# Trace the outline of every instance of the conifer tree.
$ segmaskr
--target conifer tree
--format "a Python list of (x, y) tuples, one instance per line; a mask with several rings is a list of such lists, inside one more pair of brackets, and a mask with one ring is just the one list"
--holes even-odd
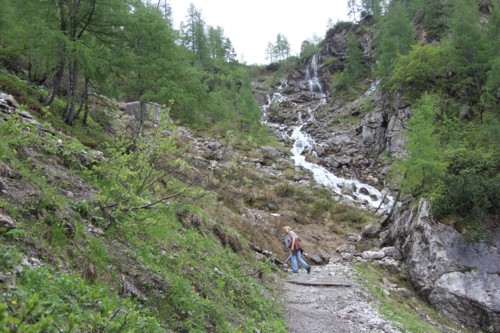
[(0, 31), (5, 33), (0, 33), (0, 61), (2, 57), (8, 54), (8, 48), (10, 43), (6, 37), (5, 32), (8, 31), (12, 28), (11, 24), (13, 15), (14, 15), (14, 11), (9, 0), (0, 0), (0, 9), (1, 7), (0, 16)]
[(187, 21), (182, 23), (181, 24), (181, 37), (182, 43), (196, 58), (201, 63), (202, 63), (209, 58), (208, 39), (205, 31), (206, 27), (204, 20), (202, 18), (202, 13), (191, 3), (188, 9), (188, 13), (186, 17)]
[(349, 0), (347, 1), (348, 15), (350, 17), (352, 17), (353, 21), (357, 22), (358, 7), (357, 0)]
[(66, 70), (68, 75), (68, 85), (66, 89), (67, 107), (63, 115), (63, 120), (69, 124), (73, 124), (76, 113), (76, 106), (79, 99), (78, 93), (79, 71), (86, 67), (90, 68), (95, 64), (89, 44), (91, 44), (86, 35), (90, 34), (99, 40), (108, 39), (116, 25), (121, 20), (117, 20), (116, 16), (126, 14), (129, 8), (127, 4), (118, 0), (111, 0), (104, 2), (93, 0), (84, 2), (76, 0), (40, 3), (21, 0), (22, 15), (29, 15), (37, 23), (27, 27), (32, 29), (38, 27), (39, 31), (31, 30), (34, 36), (41, 36), (49, 44), (42, 47), (53, 50), (54, 67), (51, 74), (51, 81), (49, 85), (49, 92), (43, 103), (45, 105), (50, 105), (61, 89), (62, 80)]
[(350, 30), (347, 36), (346, 55), (346, 59), (345, 66), (343, 74), (346, 80), (352, 83), (356, 83), (356, 81), (362, 79), (366, 74), (367, 69), (363, 57), (363, 52), (360, 44), (352, 30)]
[(427, 35), (428, 40), (432, 41), (433, 40), (439, 39), (448, 31), (449, 27), (449, 21), (451, 13), (451, 5), (448, 0), (424, 0), (424, 12), (423, 27)]
[(274, 56), (279, 60), (285, 60), (290, 54), (290, 45), (286, 37), (280, 33), (279, 32), (276, 38), (276, 42), (274, 45)]
[(216, 28), (209, 26), (208, 31), (208, 47), (211, 59), (218, 60), (224, 62), (231, 61), (235, 59), (235, 53), (231, 42), (228, 38), (224, 37), (224, 31), (222, 27), (216, 27)]
[(418, 195), (429, 194), (435, 189), (441, 180), (445, 173), (447, 165), (443, 159), (443, 155), (439, 147), (439, 139), (436, 132), (435, 123), (436, 116), (440, 111), (439, 103), (440, 99), (437, 95), (424, 94), (419, 101), (408, 124), (408, 129), (406, 137), (406, 146), (409, 151), (409, 156), (402, 161), (402, 164), (405, 176), (401, 183), (405, 192)]
[(265, 51), (266, 56), (266, 60), (267, 58), (271, 64), (272, 63), (275, 61), (275, 47), (273, 43), (269, 42)]
[(500, 42), (498, 38), (500, 35), (500, 0), (494, 0), (493, 5), (493, 11), (486, 28), (486, 33), (482, 36), (485, 40), (485, 45), (487, 46), (486, 55), (486, 59), (488, 59), (488, 69), (486, 81), (483, 87), (483, 92), (481, 99), (484, 106), (491, 110), (495, 111), (497, 117), (500, 118), (500, 107), (499, 109), (500, 101)]
[(454, 3), (454, 12), (451, 27), (452, 36), (450, 44), (451, 66), (454, 73), (454, 90), (457, 92), (461, 99), (466, 100), (470, 103), (475, 103), (479, 100), (481, 88), (485, 80), (486, 50), (486, 46), (485, 42), (490, 43), (483, 38), (478, 24), (479, 20), (478, 4), (474, 1), (464, 0), (456, 0)]
[(361, 18), (365, 17), (366, 16), (371, 15), (377, 20), (379, 19), (382, 14), (385, 0), (361, 0), (360, 2)]
[(413, 42), (413, 35), (411, 22), (403, 5), (399, 2), (393, 1), (389, 6), (379, 25), (379, 30), (376, 39), (377, 50), (376, 55), (376, 71), (379, 77), (383, 79), (389, 76), (393, 69), (393, 63), (399, 54), (406, 54), (410, 49), (410, 47)]

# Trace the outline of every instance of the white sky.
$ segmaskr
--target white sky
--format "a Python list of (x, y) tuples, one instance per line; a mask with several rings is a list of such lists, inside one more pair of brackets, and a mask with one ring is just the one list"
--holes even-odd
[(290, 43), (292, 55), (299, 55), (300, 47), (304, 40), (310, 40), (315, 36), (323, 39), (326, 33), (329, 19), (335, 23), (339, 21), (348, 21), (347, 10), (347, 0), (169, 0), (174, 22), (174, 28), (179, 29), (180, 21), (185, 21), (189, 4), (193, 3), (196, 9), (200, 11), (202, 18), (207, 25), (215, 27), (220, 26), (224, 31), (224, 36), (230, 39), (237, 55), (238, 60), (250, 64), (267, 64), (266, 53), (268, 42), (275, 44), (278, 33), (282, 34)]

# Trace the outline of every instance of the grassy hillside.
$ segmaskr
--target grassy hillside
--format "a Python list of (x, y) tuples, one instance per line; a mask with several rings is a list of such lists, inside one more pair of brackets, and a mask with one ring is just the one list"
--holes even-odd
[[(281, 240), (282, 227), (287, 224), (301, 226), (308, 253), (332, 253), (351, 233), (358, 233), (365, 224), (375, 221), (374, 217), (353, 208), (335, 203), (327, 190), (296, 185), (291, 180), (298, 176), (291, 162), (279, 164), (285, 179), (255, 168), (256, 161), (263, 166), (277, 162), (275, 157), (265, 155), (251, 139), (227, 134), (219, 137), (226, 155), (216, 159), (212, 153), (197, 150), (193, 139), (167, 121), (158, 126), (147, 125), (143, 136), (134, 136), (135, 123), (121, 112), (114, 101), (102, 98), (86, 127), (68, 126), (59, 120), (57, 108), (45, 109), (38, 104), (38, 97), (46, 93), (42, 90), (9, 74), (1, 74), (1, 90), (12, 94), (20, 104), (13, 115), (3, 111), (0, 126), (0, 268), (0, 332), (142, 332), (285, 332), (281, 284), (283, 272), (273, 261), (287, 256)], [(419, 321), (414, 309), (410, 306), (395, 318), (416, 317), (409, 327), (421, 327), (421, 333), (436, 327), (425, 318)], [(384, 299), (379, 299), (389, 313), (399, 307), (397, 302), (387, 305)], [(370, 248), (370, 242), (358, 243), (358, 250)], [(436, 313), (433, 320), (442, 321)], [(417, 310), (426, 309), (421, 303)], [(370, 280), (371, 287), (378, 282)]]
[[(0, 163), (2, 191), (0, 199), (2, 217), (11, 219), (16, 229), (2, 223), (0, 253), (2, 284), (0, 325), (4, 330), (25, 331), (164, 331), (168, 329), (180, 332), (230, 331), (251, 331), (254, 327), (267, 331), (283, 331), (282, 315), (273, 290), (274, 264), (256, 259), (245, 238), (218, 220), (205, 213), (203, 207), (219, 206), (215, 190), (224, 179), (222, 175), (205, 174), (189, 165), (188, 144), (182, 144), (172, 136), (155, 129), (136, 139), (125, 128), (125, 121), (111, 101), (100, 106), (89, 126), (82, 128), (68, 127), (56, 119), (57, 109), (47, 113), (37, 104), (36, 95), (45, 93), (10, 75), (2, 74), (2, 90), (14, 94), (21, 105), (14, 116), (3, 113), (0, 125)], [(30, 112), (40, 124), (30, 124), (19, 115), (22, 109)], [(137, 146), (136, 151), (126, 151), (132, 140)], [(164, 129), (174, 133), (174, 127), (167, 125)]]
[[(296, 171), (291, 161), (282, 165), (285, 179), (256, 169), (254, 163), (273, 165), (275, 157), (265, 155), (253, 138), (226, 133), (218, 137), (224, 157), (197, 149), (193, 138), (166, 119), (159, 126), (146, 122), (144, 134), (136, 137), (137, 122), (124, 114), (115, 101), (99, 96), (87, 126), (69, 126), (59, 119), (65, 103), (57, 99), (51, 108), (42, 107), (39, 101), (47, 92), (8, 73), (0, 74), (0, 90), (12, 95), (19, 105), (13, 114), (3, 113), (0, 125), (0, 184), (3, 190), (0, 199), (2, 220), (11, 221), (15, 228), (3, 222), (1, 232), (1, 325), (5, 331), (104, 331), (251, 332), (255, 329), (265, 332), (285, 332), (279, 280), (283, 272), (273, 261), (287, 256), (281, 240), (283, 225), (314, 225), (325, 232), (325, 237), (308, 247), (332, 251), (345, 234), (358, 230), (372, 218), (353, 208), (336, 204), (327, 190), (292, 184)], [(274, 142), (269, 134), (263, 133), (260, 141)]]

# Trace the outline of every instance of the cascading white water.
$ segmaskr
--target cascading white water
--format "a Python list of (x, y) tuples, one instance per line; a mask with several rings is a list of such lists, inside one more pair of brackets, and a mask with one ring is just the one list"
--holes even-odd
[(318, 63), (318, 58), (317, 54), (314, 54), (312, 58), (311, 63), (306, 69), (306, 73), (305, 77), (309, 84), (309, 92), (313, 93), (316, 92), (323, 94), (323, 89), (318, 77), (317, 72), (318, 66), (317, 61)]
[[(299, 125), (292, 128), (289, 128), (283, 124), (279, 124), (270, 122), (267, 113), (272, 104), (278, 105), (284, 101), (293, 106), (297, 105), (281, 93), (277, 92), (268, 97), (268, 104), (262, 107), (264, 113), (263, 122), (278, 136), (282, 138), (290, 138), (294, 143), (291, 152), (296, 166), (302, 167), (312, 172), (316, 182), (330, 189), (344, 200), (354, 202), (360, 205), (369, 208), (379, 208), (379, 213), (385, 213), (389, 212), (395, 200), (389, 195), (385, 196), (377, 189), (367, 184), (364, 184), (354, 179), (345, 179), (337, 176), (322, 166), (308, 161), (306, 159), (305, 153), (315, 156), (317, 155), (313, 148), (318, 145), (312, 137), (302, 130), (305, 124), (310, 123), (314, 121), (314, 113), (318, 107), (326, 103), (326, 96), (322, 95), (319, 103), (315, 108), (307, 110), (308, 114), (308, 119), (303, 119), (302, 114), (299, 114)], [(374, 83), (364, 94), (365, 97), (373, 93), (376, 88), (378, 83)], [(310, 81), (309, 86), (315, 86)], [(281, 85), (280, 90), (286, 88)], [(292, 134), (288, 135), (291, 129)]]
[[(393, 203), (393, 198), (388, 196), (385, 198), (385, 202), (381, 202), (384, 198), (381, 192), (372, 186), (362, 183), (354, 179), (345, 179), (337, 176), (320, 165), (307, 161), (304, 152), (315, 155), (313, 148), (317, 145), (312, 138), (306, 133), (302, 131), (303, 124), (294, 128), (290, 138), (295, 141), (291, 150), (292, 154), (292, 158), (297, 166), (302, 167), (312, 172), (316, 182), (329, 188), (335, 193), (339, 195), (345, 200), (352, 201), (375, 208), (380, 207), (380, 213), (388, 212)], [(345, 189), (348, 189), (353, 195), (347, 194)]]

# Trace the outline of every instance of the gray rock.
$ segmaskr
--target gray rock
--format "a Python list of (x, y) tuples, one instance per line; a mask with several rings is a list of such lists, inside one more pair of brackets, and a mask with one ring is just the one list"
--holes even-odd
[(379, 232), (381, 228), (380, 224), (376, 223), (370, 223), (363, 227), (361, 232), (364, 238), (368, 238), (375, 237)]
[(397, 211), (393, 222), (386, 231), (382, 232), (382, 243), (387, 244), (392, 244), (401, 251), (406, 261), (410, 278), (415, 289), (423, 295), (437, 308), (454, 319), (473, 329), (489, 331), (500, 332), (500, 261), (500, 246), (498, 238), (491, 245), (484, 242), (468, 243), (454, 228), (434, 222), (430, 213), (430, 204), (422, 198), (417, 208)]
[(275, 158), (280, 156), (281, 154), (279, 151), (279, 150), (272, 146), (264, 146), (260, 147), (260, 150), (263, 155), (269, 157), (273, 157)]
[(362, 254), (362, 258), (366, 260), (377, 260), (385, 258), (385, 253), (382, 251), (364, 251)]
[(5, 214), (1, 213), (0, 214), (0, 228), (3, 228), (8, 231), (12, 229), (16, 228), (16, 225), (11, 217)]

